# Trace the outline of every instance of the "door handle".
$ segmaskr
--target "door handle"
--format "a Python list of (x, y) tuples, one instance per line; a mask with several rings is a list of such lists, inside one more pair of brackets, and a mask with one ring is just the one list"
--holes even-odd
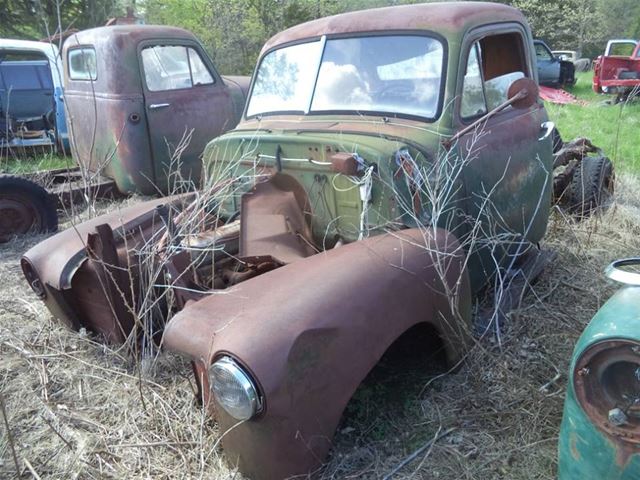
[(148, 109), (153, 110), (168, 107), (170, 106), (170, 103), (161, 103), (157, 104), (150, 104)]
[(554, 122), (548, 121), (541, 123), (540, 129), (542, 133), (543, 132), (542, 136), (537, 139), (540, 141), (544, 140), (550, 136), (555, 127), (555, 126)]

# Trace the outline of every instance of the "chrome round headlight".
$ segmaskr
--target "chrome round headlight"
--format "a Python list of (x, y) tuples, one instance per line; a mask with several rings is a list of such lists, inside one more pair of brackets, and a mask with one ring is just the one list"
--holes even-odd
[(229, 415), (238, 420), (247, 420), (253, 417), (260, 409), (260, 400), (258, 392), (252, 380), (232, 358), (226, 356), (219, 359), (210, 366), (209, 373), (209, 378), (212, 391), (217, 402)]

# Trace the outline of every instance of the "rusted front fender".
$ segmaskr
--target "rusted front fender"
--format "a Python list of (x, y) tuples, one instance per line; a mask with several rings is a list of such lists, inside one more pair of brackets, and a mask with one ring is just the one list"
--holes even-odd
[(220, 355), (231, 355), (251, 374), (264, 398), (263, 411), (254, 418), (239, 425), (220, 408), (215, 409), (223, 436), (222, 444), (230, 463), (239, 465), (240, 471), (254, 479), (278, 479), (311, 471), (320, 465), (331, 447), (333, 436), (344, 409), (357, 387), (391, 344), (412, 326), (425, 321), (435, 327), (444, 342), (448, 360), (453, 363), (459, 359), (469, 338), (471, 302), (467, 272), (462, 267), (462, 252), (455, 238), (443, 230), (436, 230), (433, 236), (415, 229), (377, 236), (312, 256), (241, 283), (230, 291), (210, 296), (187, 306), (169, 322), (164, 335), (164, 346), (193, 358), (202, 383), (204, 402), (210, 400), (206, 368)]
[[(84, 328), (101, 335), (110, 342), (123, 342), (128, 332), (122, 330), (122, 319), (118, 320), (117, 310), (105, 291), (107, 284), (100, 279), (101, 264), (88, 259), (87, 240), (90, 235), (95, 234), (100, 225), (106, 225), (113, 231), (116, 242), (114, 242), (115, 255), (122, 265), (127, 265), (128, 249), (134, 247), (132, 238), (126, 239), (126, 232), (134, 232), (137, 238), (144, 238), (144, 233), (162, 227), (161, 223), (154, 219), (155, 210), (165, 205), (175, 207), (191, 198), (191, 194), (186, 194), (147, 201), (86, 221), (53, 236), (34, 246), (24, 254), (21, 260), (21, 267), (26, 278), (33, 290), (46, 305), (53, 315), (69, 327), (76, 329)], [(132, 291), (129, 287), (123, 291)], [(118, 303), (122, 302), (122, 298), (118, 298)]]

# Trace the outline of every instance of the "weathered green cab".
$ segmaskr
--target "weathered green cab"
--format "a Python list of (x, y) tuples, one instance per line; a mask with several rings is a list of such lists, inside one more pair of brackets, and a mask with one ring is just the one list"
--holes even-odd
[[(540, 100), (522, 109), (510, 105), (469, 129), (470, 125), (507, 100), (510, 85), (520, 78), (536, 79), (535, 57), (530, 29), (519, 10), (498, 4), (462, 2), (410, 6), (350, 13), (305, 23), (274, 36), (263, 48), (254, 76), (243, 118), (237, 128), (208, 144), (203, 157), (210, 176), (251, 177), (260, 169), (283, 172), (296, 178), (311, 196), (314, 239), (321, 242), (352, 241), (369, 232), (435, 222), (462, 238), (472, 235), (485, 238), (507, 235), (516, 245), (522, 238), (537, 243), (545, 232), (551, 196), (552, 147), (546, 112)], [(470, 264), (473, 289), (481, 288), (496, 265), (496, 246), (477, 241)], [(345, 155), (357, 164), (349, 174), (362, 178), (371, 173), (370, 193), (364, 193), (343, 172)], [(239, 210), (239, 196), (226, 204), (229, 211)], [(437, 190), (446, 183), (448, 191)]]
[(559, 480), (581, 479), (586, 480), (630, 480), (640, 478), (640, 275), (637, 268), (640, 264), (640, 257), (613, 262), (607, 269), (607, 276), (624, 285), (602, 307), (593, 318), (577, 342), (572, 358), (559, 443)]

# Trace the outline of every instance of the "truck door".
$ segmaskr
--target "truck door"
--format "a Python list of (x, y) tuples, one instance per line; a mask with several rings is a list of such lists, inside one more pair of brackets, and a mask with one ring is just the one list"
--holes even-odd
[[(547, 115), (542, 103), (539, 99), (533, 106), (523, 109), (509, 107), (480, 124), (479, 128), (461, 137), (458, 146), (460, 160), (468, 163), (463, 170), (468, 212), (471, 216), (470, 229), (474, 231), (469, 250), (475, 253), (469, 261), (473, 285), (482, 285), (481, 277), (494, 274), (497, 264), (505, 265), (510, 258), (507, 254), (523, 248), (522, 239), (534, 243), (539, 241), (545, 233), (552, 191), (552, 142)], [(529, 53), (529, 44), (523, 31), (516, 29), (505, 33), (483, 35), (468, 42), (461, 66), (464, 76), (459, 84), (460, 100), (457, 115), (460, 129), (482, 116), (506, 100), (508, 88), (514, 80), (524, 77), (534, 78), (535, 59)]]
[(535, 42), (535, 48), (539, 80), (540, 85), (556, 85), (560, 83), (560, 69), (561, 65), (559, 60), (554, 57), (550, 50), (543, 43)]
[(233, 117), (232, 102), (229, 91), (213, 67), (212, 63), (199, 45), (192, 42), (171, 41), (146, 43), (141, 46), (139, 54), (143, 80), (146, 117), (152, 150), (156, 185), (161, 192), (167, 193), (175, 190), (177, 180), (191, 181), (199, 185), (201, 170), (201, 154), (206, 144), (212, 139), (232, 127), (229, 123)]

